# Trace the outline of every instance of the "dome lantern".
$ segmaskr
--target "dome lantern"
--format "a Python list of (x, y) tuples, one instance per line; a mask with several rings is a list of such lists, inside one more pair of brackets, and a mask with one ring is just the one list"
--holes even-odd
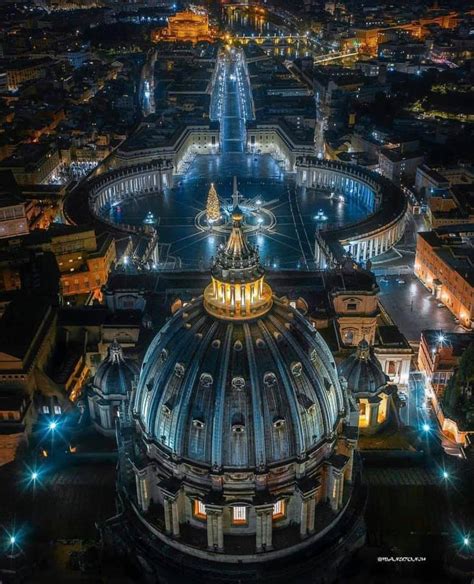
[(260, 263), (258, 250), (248, 243), (243, 230), (244, 215), (238, 204), (234, 203), (232, 214), (232, 230), (226, 244), (219, 247), (215, 261), (211, 271), (211, 282), (204, 291), (204, 306), (207, 312), (216, 317), (226, 319), (246, 320), (260, 317), (270, 310), (272, 303), (272, 291), (270, 287), (264, 280), (264, 270)]

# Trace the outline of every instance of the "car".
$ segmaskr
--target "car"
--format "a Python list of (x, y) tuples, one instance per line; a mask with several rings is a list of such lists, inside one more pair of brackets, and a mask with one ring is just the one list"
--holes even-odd
[(396, 282), (399, 284), (405, 284), (405, 280), (401, 278), (397, 278)]
[(407, 401), (407, 397), (406, 393), (399, 391), (398, 394), (399, 399), (403, 402)]
[(437, 303), (437, 307), (442, 308), (446, 307), (445, 306), (443, 303), (439, 302)]

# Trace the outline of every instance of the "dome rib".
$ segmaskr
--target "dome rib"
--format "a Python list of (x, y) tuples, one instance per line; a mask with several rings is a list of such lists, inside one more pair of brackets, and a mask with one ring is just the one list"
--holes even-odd
[[(347, 411), (347, 404), (345, 403), (342, 391), (338, 391), (339, 385), (339, 381), (336, 364), (332, 355), (320, 341), (324, 342), (324, 340), (320, 334), (320, 333), (312, 329), (309, 324), (298, 314), (298, 318), (303, 321), (302, 334), (315, 352), (318, 358), (320, 365), (326, 372), (335, 390), (338, 412)], [(324, 357), (329, 360), (331, 367), (328, 367), (323, 358)], [(315, 339), (319, 341), (318, 343), (314, 343)]]
[[(171, 354), (164, 363), (164, 367), (160, 367), (160, 354), (156, 360), (155, 359), (157, 374), (153, 379), (153, 387), (150, 392), (150, 396), (151, 406), (148, 410), (145, 421), (145, 430), (150, 433), (155, 432), (155, 425), (161, 416), (161, 409), (167, 396), (167, 388), (170, 375), (170, 370), (175, 368), (176, 364), (182, 361), (182, 349), (190, 342), (186, 334), (177, 335), (175, 330), (171, 336), (172, 339), (179, 338), (176, 346), (171, 348), (168, 341), (167, 346)], [(161, 396), (159, 400), (153, 399), (163, 379), (166, 380)], [(206, 316), (202, 315), (194, 325), (191, 330), (195, 330), (206, 320)], [(147, 352), (145, 359), (151, 360), (151, 356), (160, 345), (153, 348), (153, 353)], [(178, 319), (183, 317), (184, 308), (182, 309), (173, 317)], [(149, 380), (148, 375), (144, 375), (144, 380)], [(146, 387), (141, 386), (141, 389), (147, 391)], [(179, 326), (180, 331), (183, 326)]]
[(234, 324), (228, 324), (222, 349), (223, 353), (223, 360), (222, 367), (219, 373), (218, 385), (213, 420), (212, 456), (212, 466), (220, 468), (223, 464), (223, 426), (225, 399), (226, 386), (225, 382), (227, 374), (230, 355), (230, 347), (234, 329)]
[(218, 322), (212, 322), (203, 340), (201, 340), (189, 363), (193, 363), (188, 367), (182, 382), (185, 390), (180, 392), (180, 397), (176, 408), (179, 413), (179, 417), (177, 421), (175, 433), (176, 453), (178, 456), (186, 454), (183, 450), (187, 447), (184, 440), (184, 426), (193, 422), (190, 418), (190, 409), (193, 402), (191, 398), (194, 391), (196, 391), (195, 385), (197, 376), (201, 367), (202, 357), (207, 350), (211, 339), (215, 332), (218, 326)]
[(243, 325), (248, 358), (252, 397), (251, 401), (252, 405), (253, 436), (255, 452), (255, 463), (256, 467), (262, 466), (266, 466), (266, 456), (265, 445), (261, 442), (264, 436), (263, 423), (263, 418), (260, 414), (262, 410), (262, 403), (258, 404), (259, 400), (261, 403), (262, 394), (257, 372), (257, 368), (252, 338), (248, 323)]
[(304, 433), (301, 422), (299, 411), (299, 406), (297, 402), (297, 394), (290, 390), (292, 383), (287, 372), (280, 359), (279, 352), (276, 345), (267, 328), (262, 322), (259, 322), (259, 326), (262, 331), (270, 349), (274, 362), (280, 374), (283, 381), (283, 385), (292, 416), (293, 425), (297, 432), (296, 435), (296, 443), (295, 445), (297, 454), (303, 453), (306, 448)]
[[(295, 341), (292, 335), (288, 335), (287, 331), (283, 328), (276, 318), (270, 316), (276, 327), (285, 337), (287, 341), (291, 346), (293, 350), (299, 357), (305, 367), (305, 371), (311, 376), (314, 388), (317, 398), (320, 403), (322, 413), (323, 411), (324, 430), (323, 434), (330, 435), (332, 431), (332, 427), (334, 422), (329, 419), (329, 412), (331, 412), (331, 405), (321, 386), (321, 384), (314, 371), (314, 366), (299, 345)], [(319, 391), (315, 391), (317, 387)]]

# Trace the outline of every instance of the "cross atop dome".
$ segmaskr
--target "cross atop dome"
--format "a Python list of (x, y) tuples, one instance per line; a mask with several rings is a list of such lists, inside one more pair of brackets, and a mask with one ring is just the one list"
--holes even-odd
[(238, 208), (239, 207), (239, 203), (241, 196), (238, 190), (237, 178), (238, 177), (234, 176), (233, 181), (232, 203), (232, 205), (234, 210)]

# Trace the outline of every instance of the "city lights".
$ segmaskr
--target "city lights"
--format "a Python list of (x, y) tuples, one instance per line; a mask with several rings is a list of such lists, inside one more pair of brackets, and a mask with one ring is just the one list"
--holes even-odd
[(353, 581), (470, 581), (474, 572), (473, 518), (474, 380), (473, 187), (474, 183), (473, 34), (474, 11), (460, 0), (390, 2), (226, 0), (203, 2), (56, 0), (15, 3), (0, 6), (2, 36), (0, 42), (0, 483), (4, 497), (2, 577), (9, 581), (107, 580), (128, 573), (139, 583), (156, 575), (172, 581), (335, 584), (341, 578)]

